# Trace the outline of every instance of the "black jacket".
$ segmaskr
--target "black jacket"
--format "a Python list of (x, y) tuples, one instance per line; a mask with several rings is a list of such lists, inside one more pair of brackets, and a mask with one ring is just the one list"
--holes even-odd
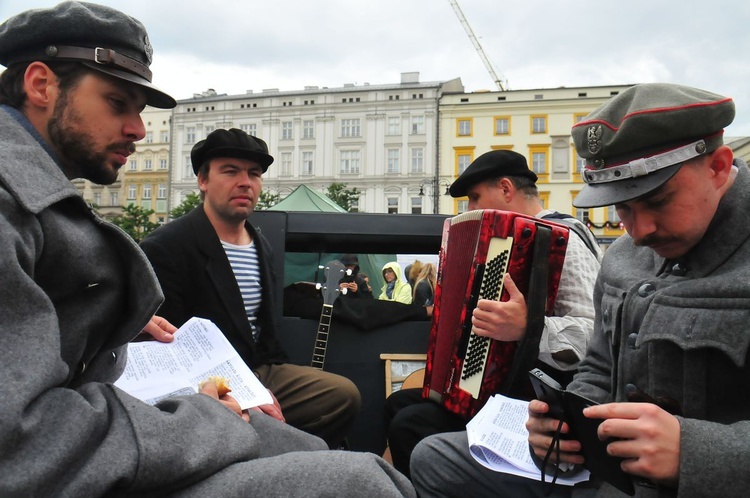
[(141, 246), (151, 263), (164, 292), (165, 301), (157, 313), (179, 327), (191, 317), (196, 316), (212, 320), (251, 368), (270, 363), (283, 363), (289, 361), (275, 335), (278, 324), (274, 323), (274, 302), (276, 278), (272, 262), (273, 253), (267, 240), (246, 221), (246, 227), (256, 245), (260, 264), (262, 291), (262, 301), (258, 316), (258, 324), (261, 330), (258, 344), (254, 341), (237, 282), (225, 252), (214, 229), (200, 205), (189, 213), (162, 226), (142, 241)]

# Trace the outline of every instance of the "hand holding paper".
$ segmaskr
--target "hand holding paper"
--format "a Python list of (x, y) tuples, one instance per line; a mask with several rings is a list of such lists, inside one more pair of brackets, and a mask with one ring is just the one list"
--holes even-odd
[(150, 404), (156, 404), (161, 400), (172, 396), (197, 393), (200, 382), (212, 376), (219, 376), (227, 378), (232, 390), (231, 397), (237, 401), (242, 410), (265, 404), (272, 404), (273, 400), (270, 394), (240, 357), (220, 330), (209, 320), (193, 317), (175, 332), (173, 341), (169, 343), (150, 341), (132, 343), (128, 344), (128, 359), (124, 373), (115, 385), (132, 395)]

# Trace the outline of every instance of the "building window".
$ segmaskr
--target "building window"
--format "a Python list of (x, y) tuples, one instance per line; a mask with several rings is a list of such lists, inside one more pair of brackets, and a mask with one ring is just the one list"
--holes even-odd
[(387, 213), (390, 214), (397, 214), (399, 211), (398, 207), (399, 203), (397, 197), (388, 197), (387, 200)]
[(186, 130), (186, 143), (190, 144), (195, 143), (196, 139), (196, 134), (195, 127), (187, 127)]
[(160, 135), (161, 137), (161, 142), (164, 143), (168, 143), (169, 141), (169, 131), (161, 131)]
[(464, 199), (465, 200), (458, 200), (456, 204), (457, 210), (457, 214), (461, 214), (468, 211), (468, 200)]
[(411, 121), (411, 134), (425, 134), (424, 127), (424, 116), (412, 116)]
[(574, 123), (578, 123), (584, 120), (587, 115), (586, 113), (577, 113), (575, 114), (574, 115)]
[(590, 210), (588, 209), (576, 209), (576, 213), (575, 214), (577, 219), (583, 223), (586, 224), (590, 223)]
[(302, 152), (302, 175), (313, 175), (313, 167), (314, 169), (313, 160), (313, 153), (309, 151)]
[(506, 135), (510, 134), (510, 117), (499, 117), (495, 119), (495, 135)]
[(215, 128), (213, 127), (215, 126), (204, 126), (204, 136), (206, 136), (213, 132)]
[(312, 120), (307, 120), (303, 121), (303, 138), (306, 139), (313, 139), (314, 137), (314, 121)]
[(424, 173), (424, 148), (411, 148), (411, 173)]
[(165, 199), (167, 190), (166, 188), (166, 184), (158, 184), (157, 198), (161, 199)]
[(576, 154), (576, 167), (575, 172), (578, 176), (582, 175), (586, 167), (586, 159), (582, 158), (580, 155)]
[(532, 152), (532, 170), (538, 175), (542, 175), (546, 174), (547, 155), (546, 152)]
[(457, 122), (457, 136), (472, 136), (472, 119), (458, 119)]
[(608, 221), (612, 224), (619, 224), (621, 220), (620, 219), (617, 213), (615, 205), (611, 205), (607, 207), (607, 221)]
[(117, 206), (118, 204), (118, 192), (114, 191), (116, 192), (110, 192), (110, 206)]
[(411, 213), (414, 214), (422, 214), (423, 210), (422, 205), (422, 201), (423, 197), (417, 196), (415, 197), (411, 197)]
[(135, 185), (129, 185), (128, 188), (128, 200), (132, 200), (136, 199), (137, 193), (137, 186)]
[(292, 133), (292, 125), (293, 123), (289, 121), (284, 121), (286, 122), (282, 122), (282, 134), (281, 138), (284, 140), (290, 140), (293, 138)]
[(159, 169), (164, 170), (168, 169), (168, 166), (167, 159), (160, 159), (159, 162)]
[(400, 128), (401, 122), (401, 117), (388, 117), (388, 127), (387, 134), (392, 136), (401, 134)]
[(355, 198), (350, 200), (349, 213), (354, 213), (359, 212), (359, 198)]
[(472, 162), (472, 158), (471, 154), (458, 154), (457, 159), (458, 175), (462, 174), (470, 164)]
[(360, 171), (360, 151), (346, 150), (340, 152), (340, 172), (344, 174), (358, 174)]
[(254, 124), (241, 124), (240, 127), (241, 130), (252, 136), (256, 136), (257, 125), (253, 123)]
[(531, 133), (546, 133), (547, 129), (547, 120), (546, 116), (531, 116)]
[(292, 173), (291, 169), (292, 161), (292, 154), (289, 152), (282, 152), (281, 155), (281, 170), (280, 174), (283, 176), (290, 176)]
[(150, 159), (146, 159), (144, 162), (144, 171), (151, 171), (152, 169), (152, 160)]
[(356, 137), (360, 137), (360, 119), (341, 119), (341, 138)]
[(186, 179), (197, 178), (192, 167), (191, 159), (189, 155), (185, 155), (183, 161), (183, 172), (184, 170), (183, 178)]
[(395, 174), (399, 173), (399, 149), (387, 149), (387, 167), (386, 172), (390, 174)]
[(146, 134), (145, 138), (145, 142), (149, 144), (153, 143), (153, 132), (151, 131), (147, 131)]
[(101, 192), (98, 192), (94, 193), (94, 202), (95, 206), (101, 206), (101, 202), (102, 196)]
[(136, 171), (137, 169), (137, 160), (133, 159), (134, 160), (130, 160), (129, 165), (129, 170), (132, 171)]
[(152, 189), (151, 184), (144, 184), (143, 187), (142, 198), (146, 200), (150, 199), (152, 196)]

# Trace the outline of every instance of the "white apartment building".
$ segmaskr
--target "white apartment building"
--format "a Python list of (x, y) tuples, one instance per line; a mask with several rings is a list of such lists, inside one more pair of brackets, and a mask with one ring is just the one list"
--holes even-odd
[(264, 189), (283, 198), (303, 183), (321, 193), (333, 182), (346, 184), (346, 188), (360, 190), (359, 204), (354, 209), (361, 212), (434, 213), (434, 205), (424, 201), (428, 197), (419, 195), (420, 187), (424, 190), (426, 180), (438, 176), (438, 105), (443, 93), (463, 93), (463, 86), (459, 78), (445, 82), (419, 82), (419, 72), (402, 73), (400, 83), (379, 85), (349, 84), (336, 88), (310, 86), (300, 91), (283, 91), (268, 88), (257, 94), (251, 91), (241, 95), (219, 95), (212, 90), (179, 101), (173, 113), (170, 209), (179, 204), (188, 192), (197, 192), (197, 184), (190, 160), (190, 152), (194, 144), (218, 128), (239, 128), (266, 141), (275, 160), (264, 176)]

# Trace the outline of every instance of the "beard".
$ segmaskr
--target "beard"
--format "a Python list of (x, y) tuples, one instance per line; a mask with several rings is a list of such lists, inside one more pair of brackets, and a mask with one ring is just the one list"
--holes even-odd
[(81, 128), (85, 121), (68, 103), (68, 92), (64, 91), (60, 96), (57, 102), (52, 116), (47, 126), (47, 132), (53, 147), (57, 154), (63, 170), (69, 179), (82, 178), (89, 180), (97, 184), (108, 185), (114, 183), (117, 179), (120, 165), (107, 162), (107, 152), (126, 149), (132, 154), (135, 150), (135, 145), (131, 142), (108, 145), (102, 152), (97, 152), (94, 139)]

